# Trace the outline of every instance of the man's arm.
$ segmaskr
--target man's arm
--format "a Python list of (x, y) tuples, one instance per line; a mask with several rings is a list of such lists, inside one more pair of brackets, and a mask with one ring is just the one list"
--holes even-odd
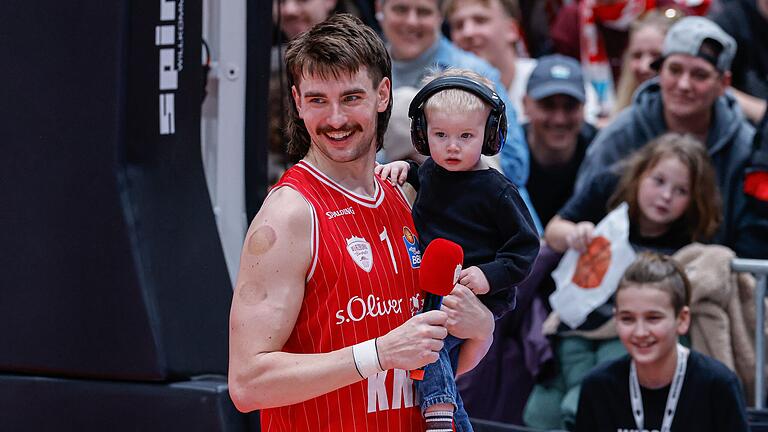
[(462, 285), (456, 285), (451, 293), (443, 299), (442, 308), (448, 315), (446, 325), (450, 333), (458, 338), (465, 339), (460, 351), (457, 372), (458, 376), (473, 369), (483, 358), (493, 342), (493, 333), (495, 326), (493, 315), (480, 301), (470, 289)]
[(356, 371), (351, 352), (347, 349), (325, 354), (309, 355), (298, 355), (279, 352), (293, 330), (303, 299), (305, 279), (311, 260), (310, 238), (311, 216), (309, 206), (298, 193), (288, 188), (281, 188), (269, 196), (249, 228), (241, 255), (240, 267), (234, 293), (230, 317), (230, 350), (229, 377), (230, 393), (235, 404), (242, 411), (293, 403), (319, 395), (359, 380), (360, 376)]
[(746, 118), (754, 124), (758, 124), (766, 113), (766, 109), (768, 102), (764, 99), (753, 96), (731, 86), (729, 89), (733, 94)]
[[(324, 394), (362, 379), (355, 365), (351, 346), (330, 353), (309, 354), (294, 354), (281, 351), (293, 329), (304, 297), (305, 279), (311, 262), (310, 233), (312, 220), (309, 206), (297, 192), (289, 188), (280, 188), (270, 195), (249, 228), (241, 256), (241, 262), (230, 314), (229, 392), (238, 410), (245, 412), (263, 408), (293, 404)], [(446, 314), (438, 310), (415, 317), (377, 340), (379, 360), (383, 368), (415, 369), (435, 360), (447, 332), (443, 325), (446, 320)]]

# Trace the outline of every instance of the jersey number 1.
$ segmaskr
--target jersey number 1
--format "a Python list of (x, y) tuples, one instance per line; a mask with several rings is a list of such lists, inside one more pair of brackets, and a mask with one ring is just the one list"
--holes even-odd
[(398, 274), (398, 269), (395, 258), (392, 245), (390, 240), (388, 236), (386, 228), (384, 227), (382, 232), (380, 234), (380, 240), (386, 243), (387, 246), (389, 251), (392, 263), (394, 268), (395, 274)]

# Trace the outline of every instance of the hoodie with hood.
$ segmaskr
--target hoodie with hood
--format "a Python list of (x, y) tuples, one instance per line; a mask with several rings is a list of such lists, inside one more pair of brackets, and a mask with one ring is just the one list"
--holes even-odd
[[(752, 210), (743, 191), (744, 171), (751, 154), (754, 129), (745, 119), (734, 98), (729, 93), (717, 99), (713, 106), (713, 114), (707, 137), (706, 145), (715, 170), (723, 204), (723, 221), (712, 242), (729, 246), (741, 257), (768, 258), (768, 225), (749, 214)], [(575, 190), (580, 191), (596, 175), (668, 130), (663, 114), (663, 101), (657, 77), (644, 83), (637, 91), (632, 105), (620, 113), (612, 123), (600, 131), (588, 149), (578, 175)]]

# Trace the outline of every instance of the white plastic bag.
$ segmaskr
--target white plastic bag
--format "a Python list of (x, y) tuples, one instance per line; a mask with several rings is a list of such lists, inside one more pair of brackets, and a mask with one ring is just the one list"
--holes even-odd
[(590, 244), (587, 252), (581, 254), (570, 248), (562, 258), (557, 268), (553, 271), (552, 276), (556, 284), (556, 290), (549, 298), (550, 304), (559, 315), (562, 321), (570, 327), (575, 329), (585, 321), (589, 313), (606, 302), (615, 291), (624, 271), (635, 260), (635, 253), (628, 240), (629, 232), (628, 205), (624, 202), (605, 217), (595, 228), (593, 240)]

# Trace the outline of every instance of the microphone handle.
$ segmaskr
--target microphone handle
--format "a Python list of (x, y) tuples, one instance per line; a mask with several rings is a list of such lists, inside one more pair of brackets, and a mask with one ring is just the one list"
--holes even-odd
[(435, 310), (440, 310), (443, 298), (443, 296), (441, 296), (427, 292), (425, 296), (424, 304), (422, 310), (424, 312)]
[[(422, 310), (424, 312), (435, 310), (440, 310), (441, 304), (442, 304), (443, 296), (436, 295), (431, 293), (427, 292), (425, 296), (424, 303)], [(419, 381), (423, 380), (424, 374), (424, 367), (418, 369), (409, 371), (410, 379)]]

